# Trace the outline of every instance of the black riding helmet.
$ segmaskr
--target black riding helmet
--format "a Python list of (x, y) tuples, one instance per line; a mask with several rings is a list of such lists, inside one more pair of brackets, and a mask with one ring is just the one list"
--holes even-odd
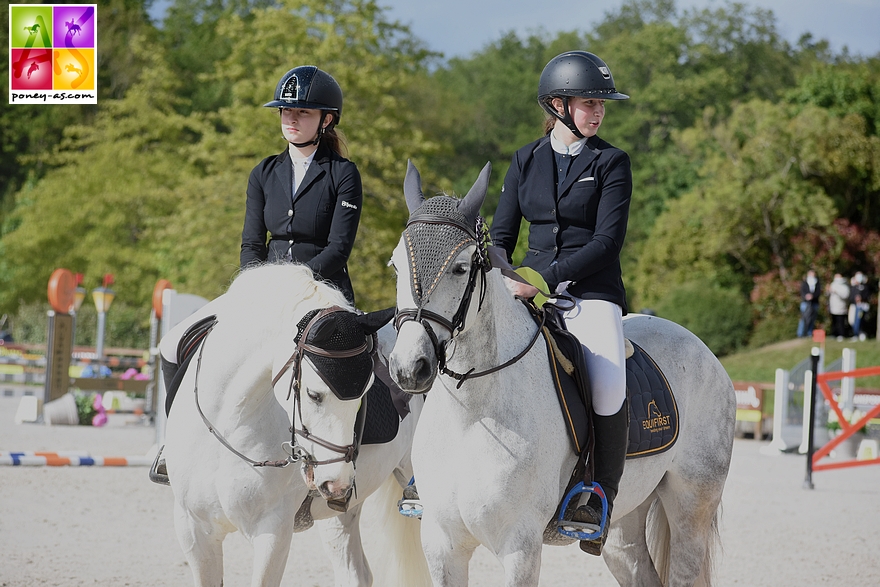
[[(554, 57), (545, 67), (540, 77), (538, 92), (538, 101), (544, 110), (561, 121), (579, 138), (583, 138), (583, 134), (576, 127), (570, 113), (568, 99), (573, 96), (609, 100), (626, 100), (630, 96), (617, 92), (610, 70), (603, 60), (591, 53), (583, 51), (570, 51)], [(552, 100), (555, 96), (563, 99), (564, 115), (560, 115), (552, 106)]]
[[(298, 147), (303, 147), (310, 144), (317, 144), (325, 131), (330, 129), (338, 123), (341, 117), (343, 102), (342, 90), (334, 78), (329, 74), (311, 65), (294, 67), (283, 75), (276, 86), (274, 100), (264, 104), (264, 107), (281, 108), (290, 108), (317, 109), (322, 111), (322, 117), (317, 135), (313, 141), (294, 145)], [(332, 120), (325, 130), (323, 124), (327, 112), (332, 116)]]

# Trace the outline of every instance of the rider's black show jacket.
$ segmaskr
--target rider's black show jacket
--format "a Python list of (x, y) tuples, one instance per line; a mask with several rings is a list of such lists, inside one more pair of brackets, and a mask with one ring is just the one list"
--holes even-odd
[(529, 221), (529, 248), (522, 264), (538, 271), (551, 288), (569, 280), (568, 293), (583, 299), (600, 299), (618, 303), (626, 314), (626, 294), (622, 279), (619, 255), (625, 238), (632, 191), (632, 177), (629, 155), (596, 136), (590, 137), (579, 154), (572, 158), (570, 169), (561, 184), (557, 187), (556, 160), (548, 135), (518, 150), (514, 155), (505, 179), (499, 204), (492, 222), (490, 233), (494, 244), (506, 249), (509, 262), (517, 242), (521, 219)]
[(242, 237), (240, 261), (242, 268), (267, 261), (272, 262), (288, 260), (308, 265), (318, 277), (331, 282), (342, 290), (353, 304), (354, 294), (347, 267), (347, 261), (354, 245), (363, 203), (361, 176), (355, 164), (320, 143), (296, 194), (293, 193), (293, 173), (291, 160), (288, 150), (265, 159), (252, 170), (248, 182), (246, 211)]

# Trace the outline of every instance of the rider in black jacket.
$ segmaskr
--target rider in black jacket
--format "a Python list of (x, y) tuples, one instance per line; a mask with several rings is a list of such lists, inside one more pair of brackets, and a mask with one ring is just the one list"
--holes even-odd
[[(522, 148), (513, 156), (490, 232), (494, 245), (504, 248), (510, 263), (523, 217), (529, 222), (529, 247), (522, 264), (537, 271), (553, 291), (574, 297), (575, 308), (563, 314), (568, 328), (584, 345), (592, 392), (595, 450), (594, 478), (606, 492), (610, 514), (622, 474), (628, 441), (628, 414), (622, 317), (626, 312), (625, 291), (621, 275), (620, 253), (625, 237), (632, 190), (632, 178), (629, 155), (596, 136), (605, 114), (605, 100), (623, 100), (629, 97), (617, 91), (608, 67), (599, 57), (581, 50), (561, 54), (549, 62), (540, 76), (538, 101), (549, 115), (544, 137)], [(599, 525), (601, 518), (601, 502), (595, 494), (575, 512), (574, 521)], [(581, 541), (581, 549), (598, 556), (607, 536), (607, 523), (604, 535), (592, 541)], [(509, 280), (509, 286), (517, 296), (533, 297), (538, 291), (531, 285)]]
[(306, 264), (320, 277), (333, 283), (354, 303), (354, 294), (347, 266), (357, 232), (363, 201), (361, 179), (356, 165), (341, 154), (342, 144), (335, 129), (342, 112), (342, 93), (335, 79), (315, 66), (301, 66), (290, 70), (278, 81), (274, 100), (264, 105), (279, 109), (282, 133), (289, 146), (281, 153), (265, 159), (252, 170), (248, 183), (246, 214), (242, 233), (241, 268), (264, 262), (289, 261)]

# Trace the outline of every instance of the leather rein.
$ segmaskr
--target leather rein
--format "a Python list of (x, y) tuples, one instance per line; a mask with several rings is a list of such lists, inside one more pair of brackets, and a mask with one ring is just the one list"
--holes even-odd
[[(355, 461), (360, 443), (360, 434), (355, 434), (351, 444), (342, 446), (327, 441), (313, 434), (304, 425), (298, 429), (295, 424), (290, 427), (291, 440), (282, 444), (283, 449), (289, 455), (286, 459), (270, 461), (258, 461), (243, 454), (232, 446), (216, 429), (202, 411), (198, 398), (198, 383), (205, 341), (217, 322), (204, 332), (199, 341), (199, 352), (196, 368), (194, 390), (196, 408), (204, 423), (215, 438), (231, 452), (254, 467), (285, 467), (292, 463), (302, 461), (305, 466), (314, 467), (343, 461), (347, 463)], [(288, 370), (293, 370), (290, 387), (288, 391), (287, 400), (293, 393), (294, 401), (293, 409), (302, 423), (302, 411), (300, 395), (301, 379), (301, 364), (304, 350), (329, 358), (347, 358), (362, 353), (370, 347), (366, 342), (360, 347), (343, 351), (330, 351), (313, 346), (304, 342), (311, 326), (324, 316), (335, 311), (346, 311), (336, 305), (318, 312), (308, 324), (299, 339), (296, 349), (272, 380), (273, 387)], [(324, 460), (317, 460), (297, 442), (297, 435), (341, 455), (340, 457)]]

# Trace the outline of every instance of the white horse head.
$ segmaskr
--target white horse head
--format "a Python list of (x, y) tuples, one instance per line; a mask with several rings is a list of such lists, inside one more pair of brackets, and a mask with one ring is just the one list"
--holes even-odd
[(484, 292), (485, 273), (489, 268), (484, 245), (485, 234), (479, 212), (487, 191), (491, 166), (488, 162), (466, 196), (460, 200), (447, 196), (439, 196), (426, 200), (422, 193), (420, 176), (414, 165), (409, 161), (404, 188), (410, 219), (390, 262), (404, 278), (398, 278), (396, 325), (398, 329), (398, 341), (389, 358), (389, 370), (396, 383), (408, 393), (424, 393), (429, 390), (445, 359), (446, 348), (455, 334), (466, 331), (480, 307), (471, 300), (481, 298)]
[(373, 335), (382, 323), (380, 313), (358, 315), (336, 306), (327, 309), (310, 311), (300, 320), (294, 341), (297, 347), (288, 362), (293, 368), (288, 389), (293, 398), (292, 427), (294, 456), (302, 458), (302, 473), (309, 489), (318, 491), (326, 500), (345, 500), (353, 488), (355, 472), (354, 468), (363, 422), (360, 408), (363, 397), (373, 381), (373, 353), (375, 341)]

